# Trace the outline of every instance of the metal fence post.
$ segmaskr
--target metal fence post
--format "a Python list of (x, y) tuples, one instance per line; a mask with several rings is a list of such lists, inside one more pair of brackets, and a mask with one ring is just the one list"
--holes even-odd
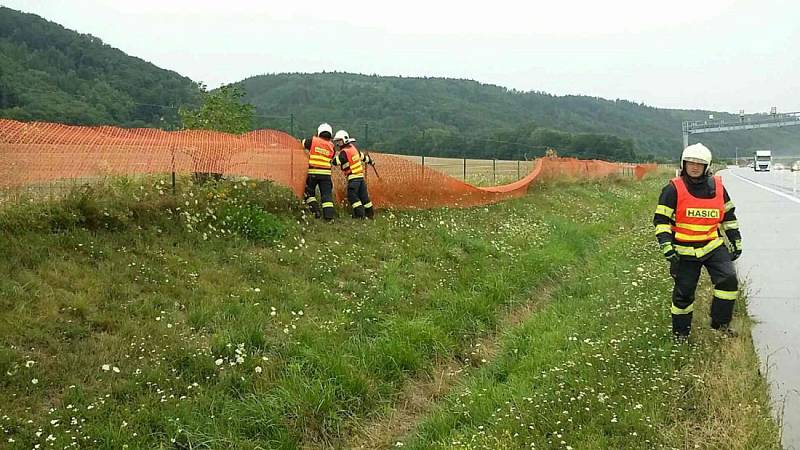
[(493, 184), (496, 184), (496, 159), (493, 159)]
[(466, 158), (463, 158), (463, 178), (464, 182), (466, 182), (467, 166), (467, 162)]
[(176, 195), (176, 183), (175, 162), (175, 149), (173, 145), (171, 148), (172, 158), (171, 162), (172, 166), (171, 180), (172, 182), (172, 192), (173, 196)]
[(520, 179), (521, 177), (520, 167), (521, 161), (519, 160), (517, 160), (517, 166), (518, 177), (516, 178)]

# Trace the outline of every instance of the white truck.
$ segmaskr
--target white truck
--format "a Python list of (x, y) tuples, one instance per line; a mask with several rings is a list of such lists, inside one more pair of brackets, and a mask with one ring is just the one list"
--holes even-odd
[(771, 162), (771, 150), (759, 150), (754, 152), (754, 171), (770, 171), (772, 163)]

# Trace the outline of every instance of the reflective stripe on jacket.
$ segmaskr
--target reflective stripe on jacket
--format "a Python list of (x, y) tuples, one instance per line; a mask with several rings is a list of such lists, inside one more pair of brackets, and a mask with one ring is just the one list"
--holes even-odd
[(331, 175), (331, 166), (335, 151), (334, 144), (330, 141), (315, 136), (312, 139), (309, 152), (308, 169), (308, 174), (323, 175)]
[(724, 217), (723, 187), (720, 177), (714, 176), (715, 190), (714, 197), (707, 199), (696, 197), (690, 194), (682, 178), (678, 177), (671, 180), (677, 191), (677, 206), (675, 210), (675, 223), (672, 227), (673, 234), (676, 241), (683, 242), (707, 242), (719, 237), (718, 229)]
[(350, 144), (343, 148), (341, 151), (346, 157), (346, 161), (342, 161), (342, 168), (348, 180), (350, 180), (364, 177), (364, 159), (363, 155), (354, 145)]

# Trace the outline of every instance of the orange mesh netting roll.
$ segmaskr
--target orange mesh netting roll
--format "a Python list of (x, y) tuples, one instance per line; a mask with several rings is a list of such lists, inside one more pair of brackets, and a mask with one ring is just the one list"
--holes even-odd
[[(57, 180), (99, 177), (114, 175), (205, 172), (272, 180), (288, 187), (298, 196), (302, 195), (306, 174), (307, 158), (299, 141), (286, 133), (273, 130), (259, 130), (241, 135), (199, 130), (169, 132), (155, 129), (127, 129), (106, 126), (88, 127), (36, 122), (29, 123), (0, 119), (0, 188), (18, 187)], [(603, 177), (629, 169), (639, 178), (655, 168), (655, 164), (635, 166), (594, 160), (589, 161), (566, 158), (545, 158), (537, 160), (529, 174), (516, 182), (501, 186), (477, 187), (402, 157), (372, 152), (379, 174), (372, 168), (367, 169), (370, 194), (378, 207), (423, 208), (445, 206), (476, 206), (523, 195), (531, 183), (536, 179), (565, 177), (584, 178)], [(334, 180), (339, 201), (343, 200), (346, 181), (339, 171), (335, 171)]]

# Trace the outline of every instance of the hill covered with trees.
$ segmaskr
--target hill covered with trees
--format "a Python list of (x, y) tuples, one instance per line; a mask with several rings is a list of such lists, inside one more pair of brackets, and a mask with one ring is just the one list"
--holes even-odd
[[(513, 159), (529, 158), (543, 154), (550, 146), (562, 155), (627, 161), (677, 158), (681, 147), (681, 121), (703, 119), (714, 113), (719, 118), (736, 119), (733, 115), (710, 111), (661, 109), (626, 101), (583, 96), (557, 96), (541, 92), (523, 92), (469, 80), (373, 76), (343, 73), (260, 75), (235, 84), (246, 93), (241, 101), (255, 105), (255, 121), (241, 124), (245, 129), (266, 127), (288, 131), (299, 137), (312, 133), (323, 120), (350, 131), (365, 146), (387, 152), (448, 156)], [(194, 110), (206, 95), (196, 82), (108, 46), (96, 37), (72, 31), (38, 16), (0, 7), (0, 117), (88, 125), (105, 124), (129, 127), (154, 127), (174, 129), (186, 126), (177, 112)], [(800, 130), (778, 129), (704, 136), (702, 140), (721, 156), (745, 155), (755, 149), (770, 148), (777, 154), (800, 151)]]
[(40, 120), (74, 124), (113, 124), (129, 127), (152, 126), (171, 128), (178, 126), (177, 106), (196, 104), (200, 95), (198, 87), (192, 80), (129, 55), (104, 43), (97, 37), (72, 31), (38, 16), (0, 7), (0, 116), (20, 120)]
[[(372, 76), (333, 72), (310, 74), (274, 74), (251, 77), (240, 82), (247, 93), (245, 100), (254, 104), (263, 124), (283, 123), (293, 113), (295, 129), (310, 133), (319, 122), (330, 121), (336, 128), (343, 127), (372, 147), (404, 153), (481, 157), (515, 158), (540, 154), (548, 147), (554, 147), (563, 154), (629, 160), (634, 151), (639, 159), (669, 159), (680, 153), (681, 144), (681, 121), (686, 120), (702, 120), (713, 114), (718, 118), (736, 119), (734, 115), (712, 111), (660, 109), (624, 100), (612, 100), (583, 96), (557, 96), (541, 92), (523, 92), (469, 80)], [(736, 149), (742, 154), (753, 148), (800, 149), (800, 130), (778, 129), (702, 136), (704, 141), (721, 154), (733, 156)]]

